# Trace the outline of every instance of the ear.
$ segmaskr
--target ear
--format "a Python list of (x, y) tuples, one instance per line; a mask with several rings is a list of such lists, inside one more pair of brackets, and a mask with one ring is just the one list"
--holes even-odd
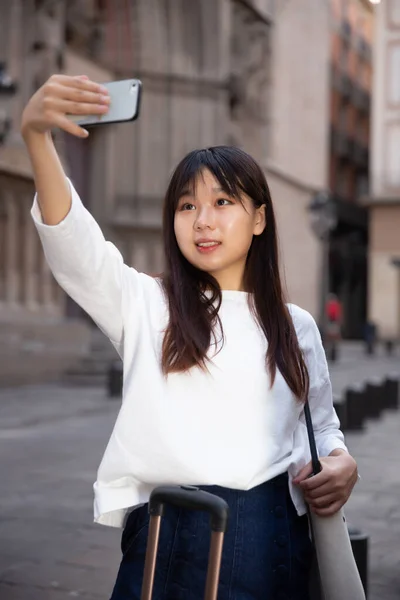
[(256, 209), (255, 219), (255, 223), (253, 233), (253, 235), (261, 235), (263, 232), (266, 226), (266, 206), (264, 203), (263, 205)]

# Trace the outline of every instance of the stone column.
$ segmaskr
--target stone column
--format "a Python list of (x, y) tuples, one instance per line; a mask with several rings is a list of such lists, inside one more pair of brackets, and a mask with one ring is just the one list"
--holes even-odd
[(0, 308), (4, 305), (5, 295), (5, 287), (6, 283), (5, 278), (6, 246), (6, 239), (7, 217), (5, 202), (4, 198), (2, 194), (0, 194)]
[(148, 244), (144, 239), (139, 236), (137, 232), (136, 233), (137, 239), (134, 240), (131, 256), (131, 263), (134, 268), (139, 272), (148, 273), (149, 267)]
[(29, 309), (34, 310), (38, 308), (38, 296), (37, 251), (37, 236), (28, 210), (24, 210), (23, 237), (23, 268), (25, 292), (24, 298), (25, 306)]
[(19, 208), (13, 193), (10, 189), (5, 189), (4, 193), (6, 217), (5, 246), (5, 252), (6, 256), (5, 263), (5, 300), (7, 304), (16, 307), (19, 301), (20, 285), (20, 277), (18, 271), (18, 245), (19, 237), (18, 224)]
[(268, 97), (270, 66), (270, 25), (259, 18), (255, 12), (245, 3), (234, 1), (232, 7), (230, 98), (231, 114), (230, 143), (242, 147), (260, 161), (266, 158), (268, 148), (267, 144), (268, 136)]
[(41, 255), (40, 266), (40, 279), (41, 297), (43, 309), (47, 310), (50, 309), (54, 301), (53, 298), (53, 278), (51, 272), (44, 255), (42, 251)]
[(165, 267), (165, 257), (164, 250), (162, 242), (159, 237), (154, 237), (153, 242), (153, 261), (152, 268), (153, 274), (157, 274), (162, 273)]

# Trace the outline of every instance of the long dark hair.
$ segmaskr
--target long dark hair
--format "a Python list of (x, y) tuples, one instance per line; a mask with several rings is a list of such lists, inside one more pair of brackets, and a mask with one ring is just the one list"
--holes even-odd
[(218, 146), (206, 149), (192, 151), (176, 167), (166, 193), (163, 217), (163, 228), (166, 269), (162, 277), (163, 286), (168, 300), (170, 317), (163, 341), (162, 352), (162, 368), (164, 373), (181, 372), (195, 366), (206, 368), (208, 350), (218, 321), (218, 312), (222, 299), (221, 289), (213, 276), (194, 267), (182, 254), (178, 246), (174, 230), (174, 221), (177, 204), (184, 190), (194, 185), (198, 175), (207, 168), (212, 173), (226, 194), (239, 199), (243, 193), (250, 197), (256, 208), (265, 205), (266, 227), (261, 235), (254, 236), (247, 259), (244, 277), (245, 290), (250, 293), (250, 306), (268, 341), (266, 365), (270, 373), (272, 386), (278, 368), (293, 394), (299, 399), (304, 401), (308, 395), (309, 380), (308, 373), (289, 311), (285, 303), (280, 277), (276, 225), (270, 193), (264, 174), (255, 160), (241, 149), (227, 146)]

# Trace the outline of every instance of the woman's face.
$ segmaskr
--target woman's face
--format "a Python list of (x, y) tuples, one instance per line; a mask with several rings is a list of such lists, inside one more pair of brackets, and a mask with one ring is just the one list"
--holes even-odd
[(174, 225), (176, 239), (180, 250), (185, 258), (194, 266), (213, 275), (222, 289), (243, 290), (243, 278), (246, 260), (254, 235), (260, 235), (265, 227), (265, 205), (256, 209), (250, 198), (243, 194), (241, 200), (230, 197), (221, 188), (219, 183), (209, 170), (204, 170), (198, 177), (193, 191), (187, 191), (179, 200), (175, 214)]

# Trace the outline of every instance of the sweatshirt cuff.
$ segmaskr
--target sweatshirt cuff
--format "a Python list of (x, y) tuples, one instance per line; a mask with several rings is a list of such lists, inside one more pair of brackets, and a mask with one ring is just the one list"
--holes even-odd
[(317, 444), (318, 453), (320, 457), (325, 457), (329, 456), (332, 451), (336, 449), (341, 449), (348, 452), (348, 448), (343, 441), (336, 437), (331, 437), (318, 441)]
[[(324, 457), (329, 456), (329, 455), (332, 451), (337, 449), (341, 449), (349, 453), (349, 451), (345, 444), (336, 438), (333, 439), (335, 440), (330, 440), (329, 442), (331, 446), (332, 446), (328, 453), (321, 454), (323, 453), (319, 451), (319, 456)], [(359, 481), (362, 479), (360, 474), (358, 472), (357, 477), (357, 481)], [(329, 447), (328, 444), (327, 447)]]
[(71, 195), (71, 205), (69, 211), (62, 221), (55, 225), (48, 225), (44, 223), (39, 205), (37, 192), (35, 194), (31, 211), (31, 216), (38, 231), (41, 235), (49, 237), (63, 235), (68, 236), (73, 230), (75, 224), (83, 207), (82, 201), (71, 182), (67, 177)]

